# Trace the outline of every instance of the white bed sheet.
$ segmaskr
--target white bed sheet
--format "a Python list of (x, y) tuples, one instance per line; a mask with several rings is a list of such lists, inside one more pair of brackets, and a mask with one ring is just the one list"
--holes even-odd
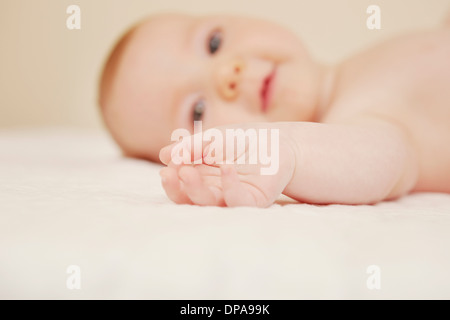
[[(414, 194), (394, 202), (386, 202), (373, 206), (319, 206), (291, 203), (285, 199), (267, 209), (202, 207), (172, 204), (166, 197), (160, 184), (157, 165), (142, 161), (123, 158), (106, 133), (70, 128), (46, 128), (40, 129), (1, 130), (0, 136), (0, 298), (115, 299), (315, 299), (354, 298), (358, 299), (403, 298), (450, 298), (450, 194)], [(366, 270), (369, 265), (378, 265), (381, 271), (381, 290), (368, 290), (366, 283), (368, 276)], [(81, 271), (81, 289), (69, 290), (66, 285), (68, 265), (78, 265)]]

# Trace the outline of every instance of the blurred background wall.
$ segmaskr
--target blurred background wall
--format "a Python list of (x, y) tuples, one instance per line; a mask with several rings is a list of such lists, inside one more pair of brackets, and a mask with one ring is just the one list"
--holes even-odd
[[(371, 44), (404, 31), (436, 26), (450, 11), (450, 0), (442, 0), (256, 0), (108, 0), (0, 0), (0, 128), (31, 126), (67, 125), (99, 129), (103, 127), (96, 105), (96, 90), (100, 70), (106, 55), (117, 38), (129, 25), (148, 14), (169, 11), (204, 14), (222, 12), (252, 15), (273, 20), (293, 29), (303, 40), (316, 58), (326, 63), (333, 63)], [(81, 9), (81, 30), (69, 30), (66, 26), (66, 7), (76, 3)], [(371, 3), (381, 7), (381, 30), (368, 30), (366, 26), (367, 8)]]

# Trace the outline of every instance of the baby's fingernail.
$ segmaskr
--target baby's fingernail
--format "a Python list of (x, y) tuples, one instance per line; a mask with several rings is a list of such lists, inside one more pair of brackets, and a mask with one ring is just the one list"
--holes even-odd
[(161, 178), (162, 183), (166, 183), (168, 179), (166, 173), (164, 173), (164, 169), (163, 169), (159, 171), (159, 174)]

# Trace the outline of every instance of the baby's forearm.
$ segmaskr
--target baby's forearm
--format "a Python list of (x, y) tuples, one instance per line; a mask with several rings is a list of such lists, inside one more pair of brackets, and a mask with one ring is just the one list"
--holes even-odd
[(343, 125), (298, 122), (294, 123), (278, 123), (293, 151), (295, 160), (295, 168), (291, 180), (284, 190), (284, 194), (298, 200), (313, 203), (370, 204), (386, 199), (394, 198), (406, 193), (413, 187), (417, 178), (417, 168), (415, 156), (412, 147), (401, 130), (388, 123), (375, 123), (356, 125)]

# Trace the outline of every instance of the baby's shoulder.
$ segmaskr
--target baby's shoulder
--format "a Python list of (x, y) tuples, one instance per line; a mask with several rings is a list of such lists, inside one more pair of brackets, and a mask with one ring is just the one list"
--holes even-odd
[(448, 73), (450, 67), (450, 28), (441, 28), (431, 30), (411, 33), (399, 36), (379, 44), (354, 56), (343, 63), (341, 69), (344, 79), (354, 77), (353, 81), (360, 81), (366, 78), (381, 78), (385, 80), (404, 78), (410, 80), (414, 80), (416, 76), (436, 73)]
[(450, 103), (450, 95), (448, 88), (450, 81), (450, 28), (441, 28), (433, 30), (411, 33), (397, 37), (373, 47), (346, 60), (337, 69), (335, 79), (333, 99), (326, 118), (347, 118), (357, 114), (374, 112), (389, 115), (404, 115), (406, 111), (410, 113), (414, 110), (419, 114), (429, 113), (430, 109), (434, 109), (437, 113)]

